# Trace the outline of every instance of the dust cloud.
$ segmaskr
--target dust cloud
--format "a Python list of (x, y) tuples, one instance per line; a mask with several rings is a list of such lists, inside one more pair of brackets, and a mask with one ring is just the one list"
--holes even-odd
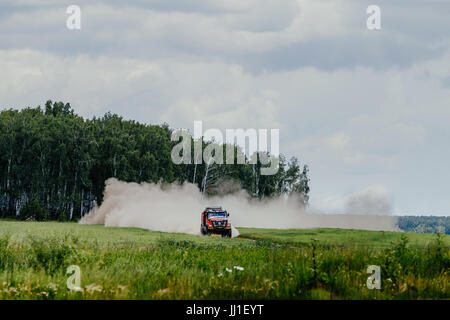
[[(368, 230), (397, 230), (396, 218), (385, 214), (389, 212), (379, 212), (377, 216), (371, 208), (370, 215), (367, 210), (362, 210), (363, 214), (325, 214), (299, 207), (298, 200), (293, 197), (264, 200), (249, 199), (245, 191), (241, 190), (224, 196), (204, 197), (195, 185), (188, 183), (182, 185), (172, 184), (128, 183), (113, 178), (106, 180), (106, 185), (103, 203), (92, 210), (80, 220), (79, 224), (103, 224), (108, 227), (137, 227), (157, 231), (183, 233), (200, 235), (200, 226), (201, 212), (208, 206), (220, 206), (230, 212), (230, 220), (233, 227), (232, 233), (235, 238), (239, 233), (234, 227), (269, 228), (279, 229), (330, 228), (361, 229)], [(357, 206), (353, 206), (355, 210), (360, 209), (364, 203), (355, 197)]]

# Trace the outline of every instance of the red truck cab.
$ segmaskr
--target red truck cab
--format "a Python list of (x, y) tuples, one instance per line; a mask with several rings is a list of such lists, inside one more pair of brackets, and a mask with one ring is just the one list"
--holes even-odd
[(220, 207), (208, 207), (201, 213), (201, 232), (203, 235), (214, 234), (219, 234), (223, 237), (231, 237), (232, 235), (231, 224), (229, 220), (229, 213), (225, 210)]

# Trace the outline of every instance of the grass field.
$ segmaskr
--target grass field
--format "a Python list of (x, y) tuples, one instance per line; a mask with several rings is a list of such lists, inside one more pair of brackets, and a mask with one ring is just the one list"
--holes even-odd
[[(333, 229), (285, 230), (238, 228), (241, 234), (238, 238), (228, 239), (156, 232), (132, 228), (109, 228), (71, 223), (0, 221), (0, 298), (5, 299), (450, 299), (450, 236), (389, 232)], [(381, 290), (369, 290), (366, 286), (367, 275), (366, 270), (369, 265), (381, 266)], [(69, 275), (66, 271), (69, 265), (78, 265), (81, 270), (81, 291), (68, 290), (66, 285)]]

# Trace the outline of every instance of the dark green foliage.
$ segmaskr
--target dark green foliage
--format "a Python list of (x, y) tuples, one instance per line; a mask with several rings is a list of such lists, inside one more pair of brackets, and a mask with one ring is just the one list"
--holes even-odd
[[(171, 140), (172, 131), (167, 124), (159, 125), (146, 125), (109, 113), (100, 118), (88, 120), (76, 115), (68, 103), (46, 101), (44, 111), (40, 108), (25, 108), (20, 111), (11, 109), (1, 111), (0, 116), (0, 218), (12, 217), (24, 219), (70, 221), (78, 219), (90, 210), (94, 205), (102, 202), (105, 181), (111, 177), (130, 182), (196, 183), (200, 188), (206, 171), (205, 164), (188, 164), (174, 165), (171, 160), (171, 152), (174, 145), (178, 143)], [(274, 176), (260, 176), (261, 163), (238, 165), (221, 165), (219, 171), (222, 178), (235, 181), (252, 196), (260, 198), (278, 196), (282, 194), (301, 194), (302, 205), (306, 204), (309, 194), (307, 167), (302, 170), (294, 157), (289, 164), (280, 156), (280, 171)], [(208, 144), (203, 142), (203, 148)]]
[(69, 216), (66, 211), (61, 211), (58, 215), (57, 220), (61, 222), (67, 221), (69, 220)]
[(20, 212), (19, 218), (23, 220), (27, 220), (44, 221), (48, 219), (48, 213), (41, 206), (38, 200), (34, 200), (30, 202), (23, 206)]

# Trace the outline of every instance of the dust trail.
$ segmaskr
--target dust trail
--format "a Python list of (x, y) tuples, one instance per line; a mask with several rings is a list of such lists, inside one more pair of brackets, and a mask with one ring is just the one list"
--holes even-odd
[(360, 191), (351, 194), (346, 197), (345, 206), (345, 212), (352, 214), (372, 215), (376, 215), (381, 212), (389, 215), (392, 211), (391, 201), (390, 201), (387, 190), (381, 186), (370, 186)]
[(293, 198), (287, 199), (283, 198), (259, 201), (248, 199), (244, 191), (227, 195), (222, 197), (204, 198), (195, 185), (189, 183), (182, 185), (140, 184), (123, 182), (113, 178), (107, 180), (103, 202), (101, 206), (95, 208), (80, 220), (79, 224), (102, 224), (106, 226), (125, 227), (137, 227), (156, 231), (186, 233), (200, 235), (200, 214), (206, 206), (221, 206), (229, 212), (233, 230), (233, 236), (238, 236), (238, 231), (233, 227), (276, 228), (282, 229), (293, 228), (305, 228), (328, 227), (374, 230), (396, 230), (396, 219), (390, 216), (378, 215), (355, 215), (339, 214), (335, 215), (315, 213), (301, 209), (298, 205), (298, 199)]

